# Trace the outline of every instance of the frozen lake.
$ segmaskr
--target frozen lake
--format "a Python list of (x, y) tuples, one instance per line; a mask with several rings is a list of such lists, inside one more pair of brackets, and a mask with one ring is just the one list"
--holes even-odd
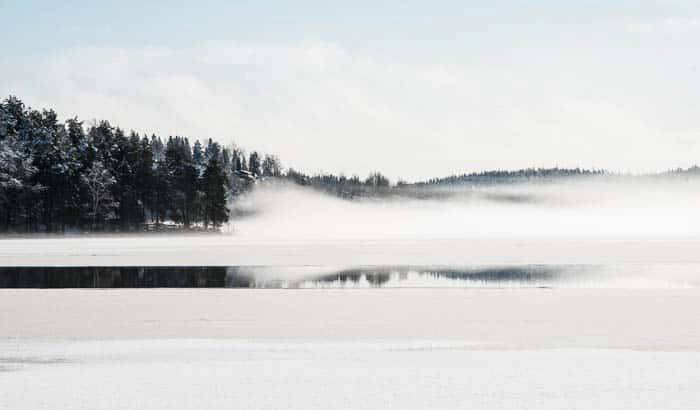
[(700, 400), (700, 353), (618, 351), (606, 350), (522, 351), (478, 351), (457, 343), (417, 342), (334, 343), (260, 342), (199, 339), (156, 340), (43, 342), (1, 342), (0, 373), (0, 408), (13, 409), (122, 409), (126, 408), (171, 409), (231, 408), (244, 409), (447, 409), (451, 408), (494, 409), (590, 408), (601, 409), (696, 409)]
[(658, 189), (626, 189), (635, 201), (621, 200), (617, 189), (579, 191), (563, 196), (538, 187), (532, 201), (511, 205), (467, 199), (463, 202), (355, 203), (291, 192), (264, 192), (250, 208), (264, 211), (236, 222), (234, 234), (193, 236), (106, 236), (0, 240), (0, 287), (93, 287), (102, 289), (0, 289), (0, 408), (248, 408), (252, 409), (463, 408), (510, 409), (536, 408), (683, 409), (700, 407), (700, 229), (695, 192), (683, 187), (683, 195), (658, 195)]
[(696, 289), (338, 289), (291, 290), (273, 289), (69, 289), (65, 290), (0, 290), (0, 408), (266, 408), (489, 408), (696, 408), (700, 403), (700, 291)]
[(374, 240), (367, 239), (287, 240), (259, 240), (231, 235), (177, 236), (154, 236), (108, 236), (29, 239), (0, 239), (0, 266), (303, 266), (307, 265), (320, 266), (442, 265), (453, 266), (476, 265), (540, 264), (693, 263), (700, 263), (700, 239), (696, 236), (663, 238), (583, 238), (577, 237), (541, 238), (510, 238), (398, 239)]

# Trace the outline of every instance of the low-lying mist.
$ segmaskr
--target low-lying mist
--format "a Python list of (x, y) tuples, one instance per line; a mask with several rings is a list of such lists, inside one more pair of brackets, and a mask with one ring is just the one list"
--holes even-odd
[[(624, 272), (636, 272), (639, 267), (690, 264), (692, 271), (700, 264), (698, 249), (700, 245), (700, 184), (693, 179), (632, 178), (605, 177), (581, 179), (554, 183), (449, 187), (435, 189), (393, 188), (381, 195), (349, 200), (310, 188), (269, 181), (262, 182), (232, 204), (232, 219), (222, 235), (152, 234), (115, 236), (4, 239), (0, 247), (0, 266), (269, 266), (274, 276), (307, 277), (309, 265), (318, 267), (320, 274), (362, 266), (419, 266), (569, 265), (632, 266)], [(658, 271), (664, 274), (670, 271), (665, 266)]]
[(229, 229), (238, 237), (257, 240), (375, 240), (479, 238), (607, 238), (644, 239), (700, 236), (700, 219), (697, 215), (700, 204), (700, 181), (689, 179), (596, 177), (538, 184), (522, 184), (467, 187), (413, 188), (395, 191), (391, 196), (379, 198), (342, 199), (325, 192), (281, 182), (265, 182), (232, 204), (233, 221)]

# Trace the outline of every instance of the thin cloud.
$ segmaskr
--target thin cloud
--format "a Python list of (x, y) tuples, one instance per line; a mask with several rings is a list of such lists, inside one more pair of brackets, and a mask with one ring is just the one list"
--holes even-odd
[[(415, 179), (476, 169), (557, 165), (643, 169), (690, 165), (700, 154), (700, 146), (687, 144), (697, 127), (666, 129), (652, 122), (678, 107), (668, 104), (643, 107), (656, 115), (650, 116), (638, 107), (639, 100), (626, 92), (650, 81), (632, 65), (610, 65), (611, 70), (600, 70), (598, 59), (542, 60), (534, 57), (508, 65), (473, 65), (463, 61), (405, 62), (362, 55), (329, 42), (272, 43), (211, 42), (188, 48), (127, 48), (95, 47), (67, 50), (26, 62), (14, 73), (6, 66), (0, 69), (0, 87), (21, 97), (34, 107), (53, 107), (64, 117), (77, 115), (84, 119), (109, 119), (116, 124), (142, 132), (217, 138), (224, 142), (233, 141), (249, 149), (278, 153), (287, 164), (309, 170), (364, 174), (379, 168), (395, 178)], [(649, 84), (648, 94), (656, 92)]]
[(626, 26), (628, 31), (635, 33), (639, 33), (650, 34), (654, 33), (673, 34), (679, 34), (692, 33), (700, 31), (700, 19), (696, 18), (666, 18), (650, 21), (630, 23)]

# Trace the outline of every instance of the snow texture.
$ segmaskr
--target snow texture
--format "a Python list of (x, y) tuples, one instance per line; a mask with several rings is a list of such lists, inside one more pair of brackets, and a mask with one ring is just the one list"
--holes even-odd
[(0, 409), (110, 409), (133, 408), (166, 409), (230, 408), (251, 409), (397, 409), (474, 408), (478, 409), (579, 408), (614, 409), (697, 408), (700, 404), (700, 323), (697, 319), (700, 296), (698, 289), (471, 289), (239, 290), (225, 289), (132, 289), (128, 290), (1, 290), (0, 300)]
[(530, 351), (478, 351), (456, 343), (378, 342), (369, 343), (269, 342), (216, 340), (167, 339), (163, 340), (32, 342), (0, 342), (3, 354), (0, 363), (0, 409), (121, 409), (128, 408), (173, 409), (227, 408), (246, 409), (462, 409), (542, 409), (553, 408), (638, 409), (680, 409), (697, 408), (700, 402), (700, 352), (675, 353), (598, 350)]
[(0, 266), (239, 266), (252, 265), (275, 266), (298, 266), (311, 265), (340, 267), (366, 265), (446, 265), (459, 266), (479, 264), (503, 265), (518, 264), (600, 264), (700, 263), (700, 239), (692, 238), (658, 239), (521, 239), (380, 240), (254, 240), (232, 236), (138, 236), (78, 238), (14, 239), (0, 240)]

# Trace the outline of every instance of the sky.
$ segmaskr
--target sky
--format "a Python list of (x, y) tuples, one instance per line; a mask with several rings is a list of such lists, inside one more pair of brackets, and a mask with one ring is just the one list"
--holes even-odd
[(64, 1), (0, 0), (0, 24), (5, 34), (1, 44), (0, 93), (18, 96), (33, 108), (54, 108), (61, 118), (106, 119), (124, 129), (156, 134), (206, 138), (279, 155), (284, 165), (307, 171), (365, 175), (377, 169), (396, 179), (414, 180), (486, 169), (562, 166), (645, 172), (700, 164), (700, 2), (693, 0), (591, 0), (571, 2), (537, 0), (357, 1), (349, 2), (307, 1)]

